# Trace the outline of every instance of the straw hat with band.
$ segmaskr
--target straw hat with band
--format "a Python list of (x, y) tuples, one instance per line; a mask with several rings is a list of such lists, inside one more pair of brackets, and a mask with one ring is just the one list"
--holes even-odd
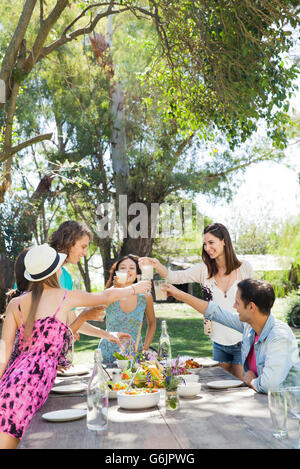
[(59, 253), (54, 249), (46, 243), (41, 245), (33, 247), (28, 251), (24, 259), (25, 269), (24, 275), (26, 279), (32, 282), (35, 282), (43, 280), (49, 277), (59, 270), (67, 258), (67, 254)]

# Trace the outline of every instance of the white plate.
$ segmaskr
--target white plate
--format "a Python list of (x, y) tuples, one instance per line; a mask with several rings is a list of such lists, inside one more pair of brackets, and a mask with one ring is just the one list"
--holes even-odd
[(219, 381), (213, 381), (205, 384), (209, 387), (215, 389), (220, 389), (233, 388), (241, 386), (243, 383), (243, 381), (239, 380), (223, 380)]
[(80, 382), (81, 382), (82, 377), (81, 379), (79, 376), (71, 376), (67, 377), (56, 377), (55, 381), (54, 382), (55, 385), (61, 384), (65, 383), (64, 384), (72, 383), (74, 384)]
[(211, 367), (216, 366), (220, 363), (218, 361), (208, 358), (202, 357), (197, 358), (193, 359), (198, 363), (204, 367)]
[(83, 383), (77, 383), (79, 384), (63, 385), (59, 386), (55, 386), (50, 390), (57, 393), (74, 393), (82, 391), (84, 391), (87, 389), (87, 385)]
[(56, 411), (46, 413), (42, 415), (43, 418), (48, 421), (53, 422), (60, 422), (71, 421), (79, 419), (83, 417), (87, 414), (87, 410), (85, 409), (66, 409), (62, 410)]
[(75, 365), (63, 371), (58, 371), (57, 374), (59, 376), (70, 376), (86, 374), (90, 371), (88, 367), (84, 365)]
[(209, 358), (203, 357), (191, 357), (185, 356), (180, 358), (180, 363), (186, 364), (185, 363), (186, 361), (191, 359), (192, 360), (198, 363), (198, 364), (202, 366), (198, 368), (186, 368), (189, 370), (193, 372), (194, 373), (198, 373), (200, 372), (202, 368), (209, 367), (217, 366), (219, 363), (219, 362)]

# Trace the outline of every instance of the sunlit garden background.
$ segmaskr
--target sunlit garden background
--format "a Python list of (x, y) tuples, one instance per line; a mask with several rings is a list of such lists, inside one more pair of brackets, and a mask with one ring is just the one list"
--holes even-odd
[[(130, 0), (106, 2), (49, 0), (45, 2), (1, 0), (0, 8), (0, 314), (5, 312), (5, 294), (14, 284), (13, 267), (17, 254), (29, 245), (46, 242), (51, 234), (64, 220), (71, 219), (85, 223), (94, 234), (88, 256), (77, 265), (68, 265), (75, 287), (91, 291), (103, 291), (112, 263), (122, 255), (131, 253), (156, 257), (173, 269), (185, 268), (201, 261), (203, 227), (210, 222), (223, 222), (229, 230), (238, 257), (247, 258), (253, 264), (256, 278), (263, 278), (271, 282), (276, 291), (275, 315), (288, 323), (291, 307), (299, 301), (300, 270), (299, 163), (300, 138), (299, 93), (299, 2), (292, 0), (252, 2), (230, 2), (150, 1)], [(152, 346), (157, 347), (161, 319), (166, 317), (174, 354), (196, 355), (211, 355), (211, 342), (203, 333), (202, 317), (190, 308), (178, 303), (155, 304), (158, 325)], [(98, 344), (98, 340), (81, 336), (75, 347), (77, 361), (83, 361)], [(144, 204), (147, 211), (147, 225), (143, 234), (138, 211), (126, 212), (136, 202)], [(191, 205), (190, 231), (184, 229), (182, 216), (184, 204)], [(124, 235), (124, 218), (126, 230), (133, 222), (140, 236)], [(171, 221), (167, 236), (161, 235), (164, 220)], [(158, 218), (149, 216), (154, 206), (159, 207)], [(120, 196), (126, 196), (126, 210), (120, 205)], [(158, 236), (153, 234), (154, 225), (158, 230)]]

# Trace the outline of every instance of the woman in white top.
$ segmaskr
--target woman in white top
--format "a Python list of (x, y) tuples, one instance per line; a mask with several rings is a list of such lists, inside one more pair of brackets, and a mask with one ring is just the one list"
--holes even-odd
[[(203, 234), (203, 245), (202, 258), (204, 262), (182, 271), (170, 271), (156, 259), (146, 258), (141, 258), (140, 263), (151, 262), (154, 266), (159, 274), (168, 282), (174, 284), (180, 284), (196, 282), (210, 289), (212, 293), (213, 300), (225, 310), (237, 313), (233, 307), (238, 282), (243, 279), (248, 278), (253, 278), (253, 270), (251, 266), (248, 262), (239, 260), (234, 251), (229, 233), (226, 227), (218, 222), (205, 227)], [(213, 342), (213, 358), (220, 362), (221, 366), (240, 379), (242, 378), (241, 351), (241, 346), (242, 334), (219, 323), (212, 321), (208, 326), (210, 330), (209, 336)]]

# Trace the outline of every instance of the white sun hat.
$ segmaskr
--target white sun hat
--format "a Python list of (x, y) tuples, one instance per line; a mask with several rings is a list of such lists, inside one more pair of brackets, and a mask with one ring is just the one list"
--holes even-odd
[(40, 281), (45, 279), (49, 277), (56, 272), (57, 272), (64, 262), (66, 260), (67, 254), (62, 253), (58, 253), (55, 249), (51, 247), (47, 243), (32, 247), (27, 253), (24, 259), (25, 270), (24, 275), (27, 280), (34, 282)]

